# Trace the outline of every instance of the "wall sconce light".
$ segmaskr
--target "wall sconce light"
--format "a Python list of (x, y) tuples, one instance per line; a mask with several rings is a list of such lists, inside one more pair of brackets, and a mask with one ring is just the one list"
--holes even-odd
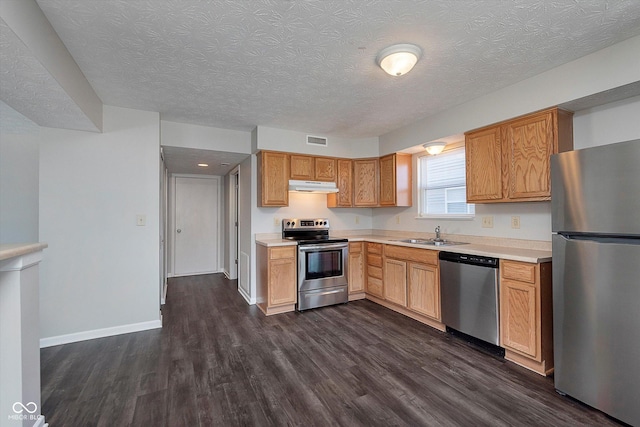
[(388, 74), (394, 76), (400, 76), (405, 74), (411, 70), (420, 58), (422, 53), (420, 47), (412, 44), (396, 44), (381, 50), (376, 59), (379, 66)]
[(436, 155), (441, 153), (445, 147), (446, 146), (446, 142), (442, 141), (434, 141), (436, 142), (431, 142), (423, 144), (423, 148), (431, 155)]

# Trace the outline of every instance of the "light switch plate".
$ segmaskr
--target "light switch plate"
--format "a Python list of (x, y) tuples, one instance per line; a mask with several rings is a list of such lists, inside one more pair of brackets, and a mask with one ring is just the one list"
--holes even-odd
[(511, 219), (511, 228), (515, 229), (519, 229), (520, 227), (520, 216), (512, 216)]
[(136, 215), (136, 225), (139, 226), (145, 226), (146, 224), (146, 215), (141, 214), (137, 214), (139, 215)]
[(281, 224), (281, 219), (277, 217), (274, 217), (274, 226), (279, 227)]

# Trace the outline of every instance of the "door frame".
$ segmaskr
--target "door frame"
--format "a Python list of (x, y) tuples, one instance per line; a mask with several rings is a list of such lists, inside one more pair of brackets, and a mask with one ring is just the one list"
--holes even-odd
[[(170, 230), (168, 234), (170, 250), (170, 261), (171, 273), (168, 277), (175, 277), (175, 248), (176, 212), (176, 178), (191, 178), (216, 180), (218, 185), (217, 210), (217, 221), (216, 225), (218, 238), (217, 245), (217, 263), (218, 269), (213, 273), (222, 272), (224, 261), (223, 257), (222, 230), (222, 215), (224, 214), (222, 197), (223, 191), (223, 177), (216, 175), (186, 174), (171, 174), (169, 189), (170, 213)], [(189, 275), (180, 275), (184, 277)]]
[(229, 205), (228, 210), (229, 214), (228, 221), (228, 245), (229, 263), (228, 278), (233, 280), (238, 278), (239, 256), (239, 219), (240, 215), (239, 196), (239, 179), (240, 169), (239, 165), (229, 172), (229, 183), (228, 187), (229, 195)]

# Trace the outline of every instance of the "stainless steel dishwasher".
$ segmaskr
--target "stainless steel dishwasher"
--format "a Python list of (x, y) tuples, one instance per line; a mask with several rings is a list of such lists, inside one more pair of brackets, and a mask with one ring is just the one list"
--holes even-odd
[(448, 327), (492, 344), (499, 345), (499, 292), (498, 271), (499, 263), (497, 258), (479, 256), (445, 252), (439, 252), (440, 266), (441, 305), (442, 321)]

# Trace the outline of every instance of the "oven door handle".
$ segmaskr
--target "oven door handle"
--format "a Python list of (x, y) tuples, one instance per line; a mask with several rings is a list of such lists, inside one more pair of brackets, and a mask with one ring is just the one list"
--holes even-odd
[(305, 245), (298, 246), (299, 251), (305, 252), (310, 251), (324, 250), (333, 249), (344, 249), (348, 248), (348, 243), (339, 243), (335, 244), (331, 244)]

